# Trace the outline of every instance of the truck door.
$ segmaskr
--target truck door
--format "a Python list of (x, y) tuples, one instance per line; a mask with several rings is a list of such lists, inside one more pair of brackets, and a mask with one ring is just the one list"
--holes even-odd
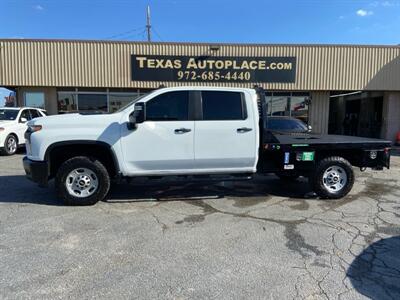
[(233, 91), (201, 91), (201, 109), (200, 120), (195, 120), (195, 168), (219, 172), (254, 172), (256, 169), (256, 164), (258, 149), (258, 116), (258, 112), (255, 111), (251, 101), (246, 101), (245, 93)]
[(162, 174), (172, 174), (184, 172), (193, 168), (194, 156), (194, 122), (192, 117), (190, 116), (191, 106), (189, 98), (190, 91), (173, 91), (158, 95), (146, 102), (145, 116), (145, 121), (137, 126), (136, 130), (129, 130), (126, 126), (122, 126), (122, 150), (127, 173), (131, 175)]

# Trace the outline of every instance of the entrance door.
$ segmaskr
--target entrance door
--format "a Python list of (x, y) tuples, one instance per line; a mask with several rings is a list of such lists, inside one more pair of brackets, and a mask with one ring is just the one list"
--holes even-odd
[(195, 121), (195, 165), (196, 169), (205, 170), (209, 169), (213, 172), (237, 171), (250, 172), (255, 170), (256, 165), (258, 140), (257, 129), (257, 122), (254, 117), (255, 113), (250, 103), (246, 103), (243, 93), (237, 92), (213, 91), (201, 91), (201, 102), (202, 116), (201, 120)]
[(168, 174), (181, 173), (189, 170), (193, 167), (194, 155), (194, 122), (189, 115), (189, 92), (185, 91), (176, 91), (165, 93), (154, 97), (146, 103), (146, 121), (138, 125), (137, 130), (128, 130), (126, 126), (122, 126), (122, 147), (126, 168), (129, 175), (164, 174)]

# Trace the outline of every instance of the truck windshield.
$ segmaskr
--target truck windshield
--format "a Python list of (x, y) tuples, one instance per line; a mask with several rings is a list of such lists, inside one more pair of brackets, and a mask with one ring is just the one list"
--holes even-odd
[(0, 120), (15, 120), (17, 117), (19, 110), (13, 109), (0, 109)]
[(155, 91), (151, 91), (153, 92), (146, 93), (136, 98), (132, 101), (127, 104), (116, 111), (113, 113), (118, 113), (126, 109), (132, 105), (146, 96), (147, 96)]
[(275, 118), (271, 117), (267, 119), (267, 128), (270, 130), (280, 131), (297, 132), (307, 132), (308, 128), (306, 124), (305, 124), (300, 120), (292, 118)]

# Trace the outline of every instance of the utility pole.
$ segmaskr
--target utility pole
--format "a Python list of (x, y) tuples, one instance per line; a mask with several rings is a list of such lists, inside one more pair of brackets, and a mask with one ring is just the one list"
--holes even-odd
[(147, 9), (146, 17), (147, 21), (146, 25), (147, 33), (147, 41), (150, 42), (151, 42), (151, 30), (150, 13), (150, 7), (148, 4)]

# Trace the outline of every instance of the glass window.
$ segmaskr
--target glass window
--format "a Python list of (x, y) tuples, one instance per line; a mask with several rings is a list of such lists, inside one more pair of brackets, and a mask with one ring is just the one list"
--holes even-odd
[(309, 93), (305, 92), (271, 92), (266, 95), (266, 102), (268, 106), (267, 114), (270, 116), (290, 116), (301, 120), (306, 123), (308, 123), (308, 112), (309, 108), (308, 105)]
[(20, 116), (20, 120), (19, 118), (20, 122), (22, 118), (24, 118), (28, 120), (28, 121), (32, 119), (30, 113), (28, 109), (24, 109), (26, 110), (23, 110)]
[(5, 120), (15, 120), (17, 118), (19, 111), (18, 109), (0, 109), (0, 121)]
[(289, 111), (290, 103), (290, 93), (286, 93), (274, 92), (273, 94), (271, 106), (271, 115), (276, 116), (289, 116), (290, 114), (290, 109)]
[(128, 94), (122, 93), (119, 94), (117, 93), (114, 94), (110, 94), (109, 97), (109, 112), (111, 113), (116, 111), (123, 107), (127, 106), (130, 103), (142, 95), (139, 93), (126, 93)]
[(108, 110), (107, 99), (107, 95), (105, 94), (78, 94), (78, 110), (84, 112), (107, 112)]
[(44, 108), (45, 104), (45, 97), (44, 93), (40, 92), (26, 92), (25, 95), (25, 106), (31, 107)]
[(308, 131), (308, 127), (300, 120), (293, 119), (289, 118), (273, 117), (271, 117), (267, 119), (267, 128), (271, 130), (289, 131), (294, 132), (298, 131), (301, 132), (306, 132)]
[(293, 95), (291, 98), (290, 112), (292, 117), (297, 118), (301, 120), (306, 123), (308, 123), (308, 106), (307, 104), (308, 96), (304, 95), (304, 96), (299, 95), (297, 96)]
[(271, 95), (266, 95), (265, 100), (266, 100), (267, 108), (267, 114), (268, 116), (272, 115), (272, 92)]
[[(16, 107), (17, 105), (17, 101), (16, 92), (3, 88), (0, 87), (0, 104), (2, 100), (4, 100), (4, 106), (7, 107)], [(1, 98), (2, 93), (5, 96), (4, 99), (2, 99)]]
[(40, 117), (42, 117), (42, 115), (36, 110), (30, 110), (30, 113), (32, 117), (32, 119)]
[(241, 120), (245, 118), (243, 111), (243, 106), (241, 94), (242, 93), (236, 92), (206, 91), (202, 91), (202, 100), (203, 120)]
[(154, 98), (146, 103), (146, 120), (155, 121), (181, 121), (188, 120), (189, 110), (189, 92), (185, 91), (178, 91), (174, 92), (170, 92), (159, 95)]
[(76, 112), (78, 111), (77, 104), (77, 95), (73, 93), (58, 92), (58, 113), (61, 114), (67, 113)]

